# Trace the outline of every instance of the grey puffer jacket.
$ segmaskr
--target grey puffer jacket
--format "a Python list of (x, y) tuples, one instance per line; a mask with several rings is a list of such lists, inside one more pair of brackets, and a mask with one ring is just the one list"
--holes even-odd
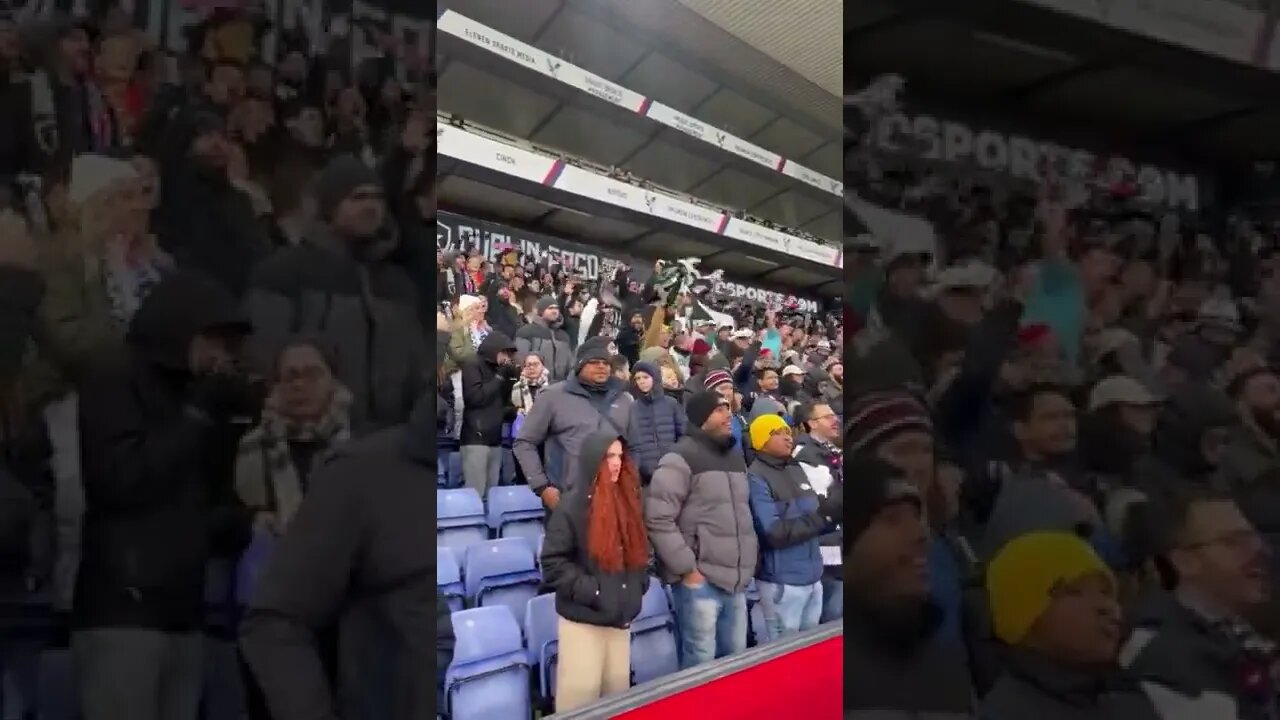
[[(578, 466), (581, 447), (586, 438), (597, 432), (612, 432), (625, 436), (629, 422), (631, 398), (624, 390), (623, 384), (615, 378), (610, 379), (604, 393), (595, 393), (586, 388), (573, 376), (542, 391), (527, 414), (520, 430), (513, 442), (512, 450), (533, 491), (540, 492), (548, 484), (563, 491), (572, 489), (579, 475)], [(549, 477), (538, 448), (545, 444), (550, 453), (553, 445), (564, 453), (563, 477)]]
[(712, 438), (699, 428), (689, 427), (688, 434), (678, 441), (671, 452), (662, 457), (653, 476), (645, 503), (646, 524), (659, 564), (660, 578), (670, 584), (696, 569), (714, 586), (731, 593), (743, 592), (754, 575), (758, 558), (758, 541), (753, 528), (746, 467), (741, 454), (732, 445)]
[(568, 333), (560, 327), (552, 328), (540, 320), (523, 326), (514, 334), (518, 353), (535, 353), (542, 359), (551, 376), (553, 382), (563, 381), (573, 374), (575, 362), (575, 356)]

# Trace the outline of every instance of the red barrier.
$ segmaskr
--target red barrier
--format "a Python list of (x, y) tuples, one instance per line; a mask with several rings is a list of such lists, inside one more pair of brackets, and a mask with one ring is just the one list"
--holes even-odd
[(676, 718), (713, 717), (719, 720), (773, 720), (790, 717), (812, 720), (839, 720), (843, 713), (843, 635), (810, 645), (697, 685), (612, 717), (623, 720), (672, 720)]

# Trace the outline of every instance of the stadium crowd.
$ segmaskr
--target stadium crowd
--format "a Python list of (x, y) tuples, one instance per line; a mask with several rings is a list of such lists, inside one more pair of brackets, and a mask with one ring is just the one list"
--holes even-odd
[[(354, 63), (350, 35), (322, 40), (272, 27), (260, 4), (212, 10), (175, 51), (132, 25), (133, 3), (96, 3), (94, 15), (22, 21), (0, 2), (0, 584), (0, 670), (3, 674), (3, 717), (156, 720), (331, 717), (378, 719), (428, 717), (435, 704), (431, 684), (413, 679), (433, 662), (421, 647), (431, 625), (416, 610), (432, 581), (425, 516), (434, 503), (419, 479), (431, 464), (429, 318), (418, 299), (430, 286), (428, 223), (435, 213), (429, 111), (434, 108), (434, 78), (425, 37), (411, 43), (375, 21), (353, 26), (376, 51)], [(260, 51), (267, 31), (275, 33), (272, 56)]]
[[(581, 278), (499, 246), (492, 261), (481, 250), (443, 252), (439, 259), (437, 338), (438, 382), (438, 487), (491, 504), (518, 491), (545, 521), (545, 535), (536, 530), (525, 563), (540, 567), (540, 579), (510, 604), (534, 651), (539, 597), (554, 597), (553, 636), (558, 638), (555, 679), (534, 693), (534, 705), (567, 712), (661, 674), (648, 672), (641, 644), (631, 642), (653, 598), (674, 620), (668, 672), (701, 664), (842, 617), (839, 524), (843, 513), (840, 417), (843, 406), (842, 330), (834, 315), (808, 317), (782, 308), (751, 307), (716, 297), (707, 278), (683, 261), (658, 261), (641, 283), (638, 268), (619, 266), (601, 278)], [(486, 547), (484, 535), (459, 542), (442, 539), (470, 575), (480, 572), (473, 558)], [(459, 610), (464, 604), (441, 594), (441, 625)], [(444, 683), (450, 657), (446, 646), (439, 665)]]
[[(885, 77), (857, 96), (847, 121), (850, 259), (854, 266), (846, 297), (851, 335), (845, 428), (846, 474), (855, 497), (846, 522), (846, 711), (850, 717), (1157, 719), (1275, 717), (1277, 706), (1273, 543), (1276, 537), (1280, 378), (1275, 368), (1280, 304), (1274, 233), (1264, 218), (1216, 209), (1199, 213), (1165, 211), (1145, 201), (1133, 178), (1104, 174), (1072, 178), (1047, 159), (1036, 184), (981, 178), (875, 153), (866, 133), (908, 98), (900, 78)], [(931, 253), (873, 231), (863, 204), (928, 221), (938, 240)]]

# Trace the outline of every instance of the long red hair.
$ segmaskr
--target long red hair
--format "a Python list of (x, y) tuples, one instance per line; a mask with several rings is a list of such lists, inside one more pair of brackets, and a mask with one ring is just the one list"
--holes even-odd
[(648, 566), (650, 553), (641, 504), (639, 475), (634, 462), (624, 449), (621, 469), (616, 483), (608, 477), (607, 458), (602, 459), (595, 478), (587, 519), (587, 549), (589, 555), (605, 573), (640, 569)]

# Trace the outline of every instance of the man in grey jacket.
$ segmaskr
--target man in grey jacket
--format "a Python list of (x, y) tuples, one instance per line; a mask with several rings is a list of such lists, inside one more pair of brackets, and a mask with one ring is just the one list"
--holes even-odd
[[(593, 337), (584, 342), (577, 352), (575, 375), (542, 391), (527, 414), (512, 447), (513, 453), (532, 490), (541, 498), (548, 509), (554, 509), (563, 491), (567, 491), (578, 474), (577, 463), (583, 441), (594, 433), (606, 431), (625, 436), (632, 400), (621, 381), (612, 375), (610, 360), (617, 349), (607, 337)], [(540, 446), (549, 458), (555, 454), (563, 459), (563, 472), (556, 478), (544, 463)]]
[(518, 352), (524, 354), (532, 352), (542, 358), (548, 370), (552, 382), (564, 381), (574, 374), (575, 366), (575, 358), (569, 335), (563, 328), (564, 322), (555, 299), (549, 296), (544, 296), (537, 301), (536, 308), (538, 317), (532, 323), (524, 325), (516, 332), (515, 339)]
[(303, 243), (280, 250), (254, 268), (245, 302), (255, 330), (254, 351), (261, 370), (268, 371), (277, 351), (292, 336), (303, 334), (320, 338), (336, 352), (338, 376), (354, 397), (351, 413), (353, 428), (360, 435), (406, 422), (423, 391), (430, 366), (418, 316), (417, 290), (406, 274), (387, 259), (397, 241), (387, 230), (385, 204), (378, 174), (352, 156), (335, 157), (317, 179), (315, 193), (322, 221), (309, 230)]
[(742, 454), (735, 449), (732, 431), (732, 415), (728, 402), (714, 392), (704, 391), (689, 398), (687, 432), (661, 460), (653, 475), (645, 503), (646, 524), (659, 565), (661, 580), (671, 585), (680, 640), (680, 668), (684, 669), (746, 649), (747, 613), (745, 590), (756, 570), (759, 544), (752, 523), (746, 467)]

